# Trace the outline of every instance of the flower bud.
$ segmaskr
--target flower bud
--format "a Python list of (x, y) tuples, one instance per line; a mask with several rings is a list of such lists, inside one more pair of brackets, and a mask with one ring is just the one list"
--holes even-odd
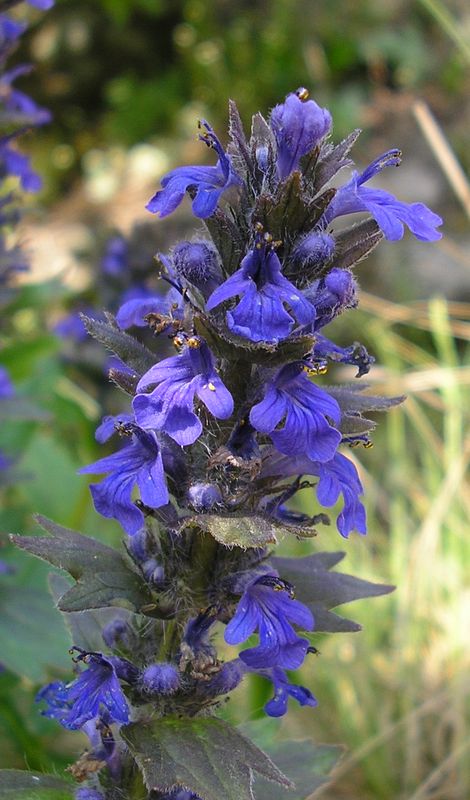
[(200, 512), (208, 511), (215, 505), (222, 502), (222, 496), (219, 488), (215, 484), (203, 483), (197, 483), (189, 487), (187, 497), (188, 495), (188, 501), (195, 511)]
[(94, 789), (87, 787), (80, 787), (75, 790), (75, 800), (104, 800), (104, 794)]
[(180, 676), (176, 666), (166, 662), (151, 664), (143, 671), (140, 678), (141, 689), (148, 694), (173, 694), (179, 688), (180, 682)]
[(246, 673), (247, 669), (241, 660), (237, 658), (222, 665), (221, 670), (212, 678), (201, 686), (205, 694), (213, 697), (228, 693), (235, 689), (239, 684)]
[(335, 244), (333, 237), (326, 233), (310, 233), (301, 240), (296, 246), (293, 252), (293, 259), (299, 267), (306, 268), (310, 274), (315, 269), (319, 269), (329, 262), (334, 252)]
[(144, 562), (142, 569), (145, 577), (148, 582), (157, 585), (161, 583), (164, 579), (164, 569), (158, 562), (155, 558), (151, 558)]
[(222, 281), (222, 275), (218, 264), (216, 252), (204, 242), (190, 242), (186, 241), (178, 244), (173, 251), (173, 265), (178, 276), (202, 292), (206, 299)]
[(256, 160), (258, 166), (262, 172), (267, 172), (269, 164), (269, 149), (265, 144), (256, 148), (256, 154), (255, 152)]
[(315, 329), (317, 330), (330, 322), (345, 309), (356, 306), (356, 282), (351, 272), (345, 269), (334, 268), (323, 278), (312, 283), (306, 291), (306, 295), (316, 310), (316, 318)]
[(152, 540), (150, 535), (146, 529), (142, 529), (134, 535), (128, 539), (127, 546), (131, 556), (138, 563), (143, 563), (147, 561), (152, 551)]
[(106, 656), (107, 659), (113, 667), (118, 678), (125, 681), (130, 684), (136, 684), (139, 675), (139, 671), (136, 666), (126, 659), (115, 656)]
[(131, 648), (134, 637), (133, 631), (127, 621), (119, 618), (115, 618), (108, 623), (102, 630), (102, 637), (106, 645), (110, 648), (117, 648), (121, 646), (127, 648)]
[(312, 100), (308, 100), (308, 92), (304, 89), (299, 89), (297, 93), (292, 93), (287, 96), (285, 102), (274, 107), (271, 113), (270, 124), (276, 139), (278, 149), (277, 164), (279, 177), (283, 179), (296, 169), (298, 169), (300, 158), (310, 152), (331, 130), (332, 119), (328, 110), (319, 106)]

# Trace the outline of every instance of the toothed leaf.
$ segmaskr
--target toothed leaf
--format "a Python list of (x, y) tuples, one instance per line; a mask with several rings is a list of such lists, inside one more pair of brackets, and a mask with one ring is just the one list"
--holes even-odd
[(314, 183), (318, 191), (333, 178), (342, 168), (352, 165), (353, 162), (347, 156), (357, 140), (361, 132), (361, 129), (356, 129), (343, 140), (342, 142), (335, 146), (327, 145), (323, 148), (318, 161), (316, 169)]
[(74, 795), (74, 785), (56, 776), (22, 770), (6, 769), (0, 771), (0, 800), (71, 800)]
[(140, 722), (121, 728), (121, 735), (128, 746), (142, 773), (148, 791), (165, 792), (178, 788), (185, 788), (204, 800), (256, 800), (252, 787), (254, 775), (258, 774), (269, 780), (287, 788), (292, 784), (266, 755), (234, 728), (223, 720), (215, 718), (194, 718), (190, 719), (168, 717), (144, 723)]
[[(320, 553), (300, 558), (291, 558), (273, 557), (271, 561), (281, 577), (294, 585), (297, 598), (312, 610), (315, 620), (315, 631), (342, 632), (360, 630), (360, 626), (356, 623), (332, 613), (329, 610), (345, 603), (364, 598), (386, 594), (394, 590), (394, 586), (372, 583), (346, 574), (328, 571), (330, 567), (344, 558), (345, 553), (324, 554)], [(331, 563), (325, 562), (325, 555), (337, 560)]]
[(135, 371), (137, 376), (140, 377), (154, 365), (156, 358), (154, 354), (134, 338), (118, 328), (112, 315), (108, 314), (108, 321), (104, 322), (92, 319), (81, 314), (84, 325), (89, 334), (103, 345), (114, 354), (120, 358), (122, 362)]
[(71, 612), (113, 606), (121, 606), (137, 610), (153, 601), (143, 580), (117, 551), (89, 537), (61, 526), (44, 517), (37, 515), (37, 522), (51, 535), (47, 537), (34, 537), (12, 536), (11, 540), (22, 549), (69, 573), (76, 582), (59, 600), (58, 607), (61, 611)]
[(339, 267), (344, 269), (352, 266), (368, 256), (383, 238), (383, 234), (374, 219), (368, 219), (335, 235), (334, 267)]
[(331, 772), (344, 753), (344, 748), (338, 745), (318, 744), (308, 739), (297, 740), (287, 739), (279, 735), (279, 725), (277, 720), (264, 718), (241, 726), (242, 731), (269, 755), (277, 766), (294, 782), (295, 788), (288, 790), (257, 777), (255, 783), (255, 792), (256, 800), (303, 800), (315, 796), (316, 790), (327, 783)]

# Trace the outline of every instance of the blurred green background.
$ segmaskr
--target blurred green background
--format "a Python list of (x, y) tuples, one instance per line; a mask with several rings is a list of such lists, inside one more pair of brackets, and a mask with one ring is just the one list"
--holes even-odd
[[(374, 450), (358, 454), (369, 514), (369, 537), (342, 542), (333, 528), (323, 530), (314, 547), (348, 552), (342, 570), (398, 585), (393, 596), (358, 602), (351, 613), (365, 628), (361, 634), (325, 637), (316, 644), (322, 652), (303, 669), (302, 678), (320, 700), (317, 710), (292, 709), (281, 724), (283, 735), (311, 736), (318, 742), (344, 742), (348, 750), (330, 786), (320, 795), (328, 800), (467, 800), (470, 795), (470, 620), (469, 363), (470, 319), (469, 196), (449, 161), (443, 163), (444, 144), (435, 138), (434, 118), (457, 164), (468, 173), (470, 11), (464, 0), (329, 0), (213, 0), (60, 0), (48, 15), (36, 15), (15, 59), (39, 65), (21, 86), (54, 113), (54, 123), (24, 141), (45, 181), (41, 208), (33, 208), (20, 233), (32, 260), (31, 276), (22, 283), (1, 336), (2, 358), (23, 394), (32, 398), (45, 419), (16, 419), (0, 430), (0, 446), (21, 453), (16, 469), (29, 479), (2, 490), (1, 530), (30, 532), (34, 510), (111, 542), (119, 542), (119, 528), (93, 512), (86, 481), (75, 470), (99, 456), (92, 434), (110, 394), (68, 360), (50, 328), (80, 292), (93, 298), (97, 265), (105, 234), (116, 227), (128, 232), (135, 221), (150, 220), (143, 207), (167, 167), (203, 157), (195, 138), (197, 117), (207, 117), (222, 135), (226, 125), (228, 96), (236, 100), (248, 128), (251, 113), (267, 110), (299, 85), (308, 86), (316, 100), (332, 110), (337, 140), (356, 126), (366, 129), (353, 155), (360, 166), (393, 145), (405, 150), (404, 166), (384, 180), (403, 199), (427, 202), (445, 218), (445, 238), (434, 246), (413, 242), (383, 245), (357, 273), (363, 290), (360, 309), (336, 321), (331, 336), (346, 344), (360, 339), (378, 359), (367, 380), (377, 393), (408, 394), (407, 404), (380, 420)], [(12, 616), (0, 623), (3, 658), (11, 668), (0, 675), (0, 767), (59, 770), (78, 757), (81, 738), (40, 717), (32, 699), (39, 684), (68, 668), (67, 637), (45, 593), (47, 568), (4, 550), (19, 571), (3, 580), (14, 600)], [(260, 716), (266, 687), (247, 683), (223, 712), (242, 722)], [(186, 209), (170, 221), (150, 221), (156, 250), (194, 227)], [(34, 610), (21, 605), (21, 585), (32, 586), (41, 598)], [(333, 380), (352, 380), (352, 371), (336, 369)], [(283, 544), (286, 552), (306, 552), (307, 545)]]

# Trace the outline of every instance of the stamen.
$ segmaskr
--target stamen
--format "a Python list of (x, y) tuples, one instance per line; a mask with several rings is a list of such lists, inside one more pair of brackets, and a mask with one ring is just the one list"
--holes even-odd
[(299, 87), (295, 92), (296, 96), (303, 102), (307, 101), (310, 95), (309, 90), (304, 87)]

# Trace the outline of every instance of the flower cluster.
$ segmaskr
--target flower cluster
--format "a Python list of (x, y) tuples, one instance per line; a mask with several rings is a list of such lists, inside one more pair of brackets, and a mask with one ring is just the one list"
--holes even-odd
[[(325, 386), (324, 374), (337, 363), (353, 365), (361, 377), (374, 361), (358, 342), (343, 348), (324, 336), (322, 329), (357, 302), (357, 284), (351, 268), (384, 238), (394, 241), (402, 237), (405, 224), (420, 241), (438, 240), (440, 218), (420, 203), (403, 203), (384, 190), (365, 186), (370, 179), (401, 160), (398, 150), (389, 151), (334, 190), (330, 181), (351, 163), (348, 154), (358, 133), (335, 146), (330, 141), (332, 118), (300, 89), (272, 110), (268, 121), (257, 115), (247, 140), (235, 105), (231, 106), (230, 144), (225, 151), (209, 124), (202, 121), (200, 139), (217, 153), (217, 166), (180, 166), (166, 175), (146, 208), (163, 218), (173, 212), (189, 194), (194, 215), (204, 221), (206, 233), (178, 244), (159, 259), (169, 293), (127, 298), (114, 319), (87, 323), (88, 330), (118, 356), (125, 368), (112, 370), (113, 379), (131, 398), (120, 416), (104, 418), (96, 438), (105, 443), (115, 431), (124, 442), (117, 451), (80, 470), (106, 476), (90, 487), (97, 512), (118, 521), (128, 536), (126, 547), (133, 582), (121, 586), (123, 566), (110, 567), (106, 606), (114, 584), (117, 598), (134, 598), (138, 583), (140, 601), (132, 600), (137, 614), (121, 613), (102, 627), (103, 652), (76, 650), (82, 670), (71, 684), (55, 683), (43, 689), (38, 698), (48, 704), (45, 713), (69, 728), (87, 730), (113, 777), (132, 755), (108, 733), (107, 751), (102, 737), (115, 722), (132, 752), (134, 723), (152, 716), (193, 718), (216, 706), (220, 696), (229, 693), (252, 672), (272, 682), (273, 696), (264, 707), (268, 716), (283, 716), (291, 697), (302, 706), (316, 706), (311, 690), (291, 682), (286, 671), (297, 670), (316, 649), (310, 641), (317, 631), (355, 630), (330, 611), (346, 594), (336, 593), (343, 576), (327, 577), (333, 553), (318, 553), (303, 559), (276, 559), (272, 547), (280, 534), (311, 537), (315, 526), (330, 522), (325, 510), (333, 507), (339, 534), (367, 533), (361, 483), (356, 464), (344, 453), (347, 446), (368, 445), (371, 422), (360, 413), (372, 407), (385, 409), (401, 399), (374, 398), (353, 387)], [(146, 326), (155, 341), (172, 341), (177, 354), (159, 358), (141, 343)], [(300, 490), (314, 487), (315, 514), (310, 516), (289, 506)], [(120, 275), (126, 250), (115, 240), (107, 255), (105, 272)], [(223, 663), (215, 642), (222, 631), (227, 646), (243, 648)], [(197, 797), (185, 783), (177, 783), (161, 797)], [(360, 211), (366, 218), (348, 229), (341, 222), (342, 218)], [(101, 785), (95, 782), (88, 791), (99, 795)], [(74, 578), (83, 572), (75, 565), (69, 569)], [(102, 582), (95, 585), (98, 598), (104, 591)]]
[[(0, 135), (0, 180), (1, 184), (0, 201), (0, 290), (8, 284), (13, 274), (28, 268), (27, 262), (20, 248), (7, 245), (5, 228), (17, 223), (20, 215), (14, 194), (6, 185), (10, 178), (18, 179), (21, 190), (28, 192), (38, 192), (42, 185), (41, 177), (32, 169), (30, 157), (21, 152), (17, 146), (17, 139), (25, 133), (50, 121), (50, 111), (38, 106), (35, 101), (15, 86), (15, 82), (32, 70), (31, 64), (21, 64), (7, 70), (7, 62), (27, 27), (26, 23), (17, 20), (4, 13), (0, 13), (0, 106), (2, 122), (2, 131)], [(30, 0), (30, 5), (42, 10), (50, 9), (54, 0)], [(9, 3), (8, 8), (20, 3)]]
[[(21, 214), (13, 187), (18, 180), (20, 188), (27, 192), (37, 192), (41, 186), (41, 179), (32, 169), (29, 157), (19, 151), (16, 142), (19, 137), (29, 130), (47, 123), (50, 119), (50, 113), (45, 109), (41, 108), (29, 97), (15, 86), (15, 81), (31, 71), (31, 66), (24, 63), (7, 70), (7, 62), (26, 28), (26, 23), (17, 20), (4, 13), (0, 13), (0, 110), (2, 125), (0, 137), (0, 324), (6, 320), (6, 315), (2, 313), (12, 297), (11, 282), (15, 275), (28, 269), (28, 261), (22, 249), (17, 245), (12, 244), (12, 229), (19, 221)], [(5, 367), (0, 366), (0, 406), (5, 401), (12, 401), (15, 395), (15, 390)], [(0, 472), (6, 473), (13, 460), (0, 451)], [(53, 0), (30, 0), (30, 4), (40, 9), (45, 10), (53, 5)], [(17, 4), (13, 2), (6, 6), (10, 8)]]

